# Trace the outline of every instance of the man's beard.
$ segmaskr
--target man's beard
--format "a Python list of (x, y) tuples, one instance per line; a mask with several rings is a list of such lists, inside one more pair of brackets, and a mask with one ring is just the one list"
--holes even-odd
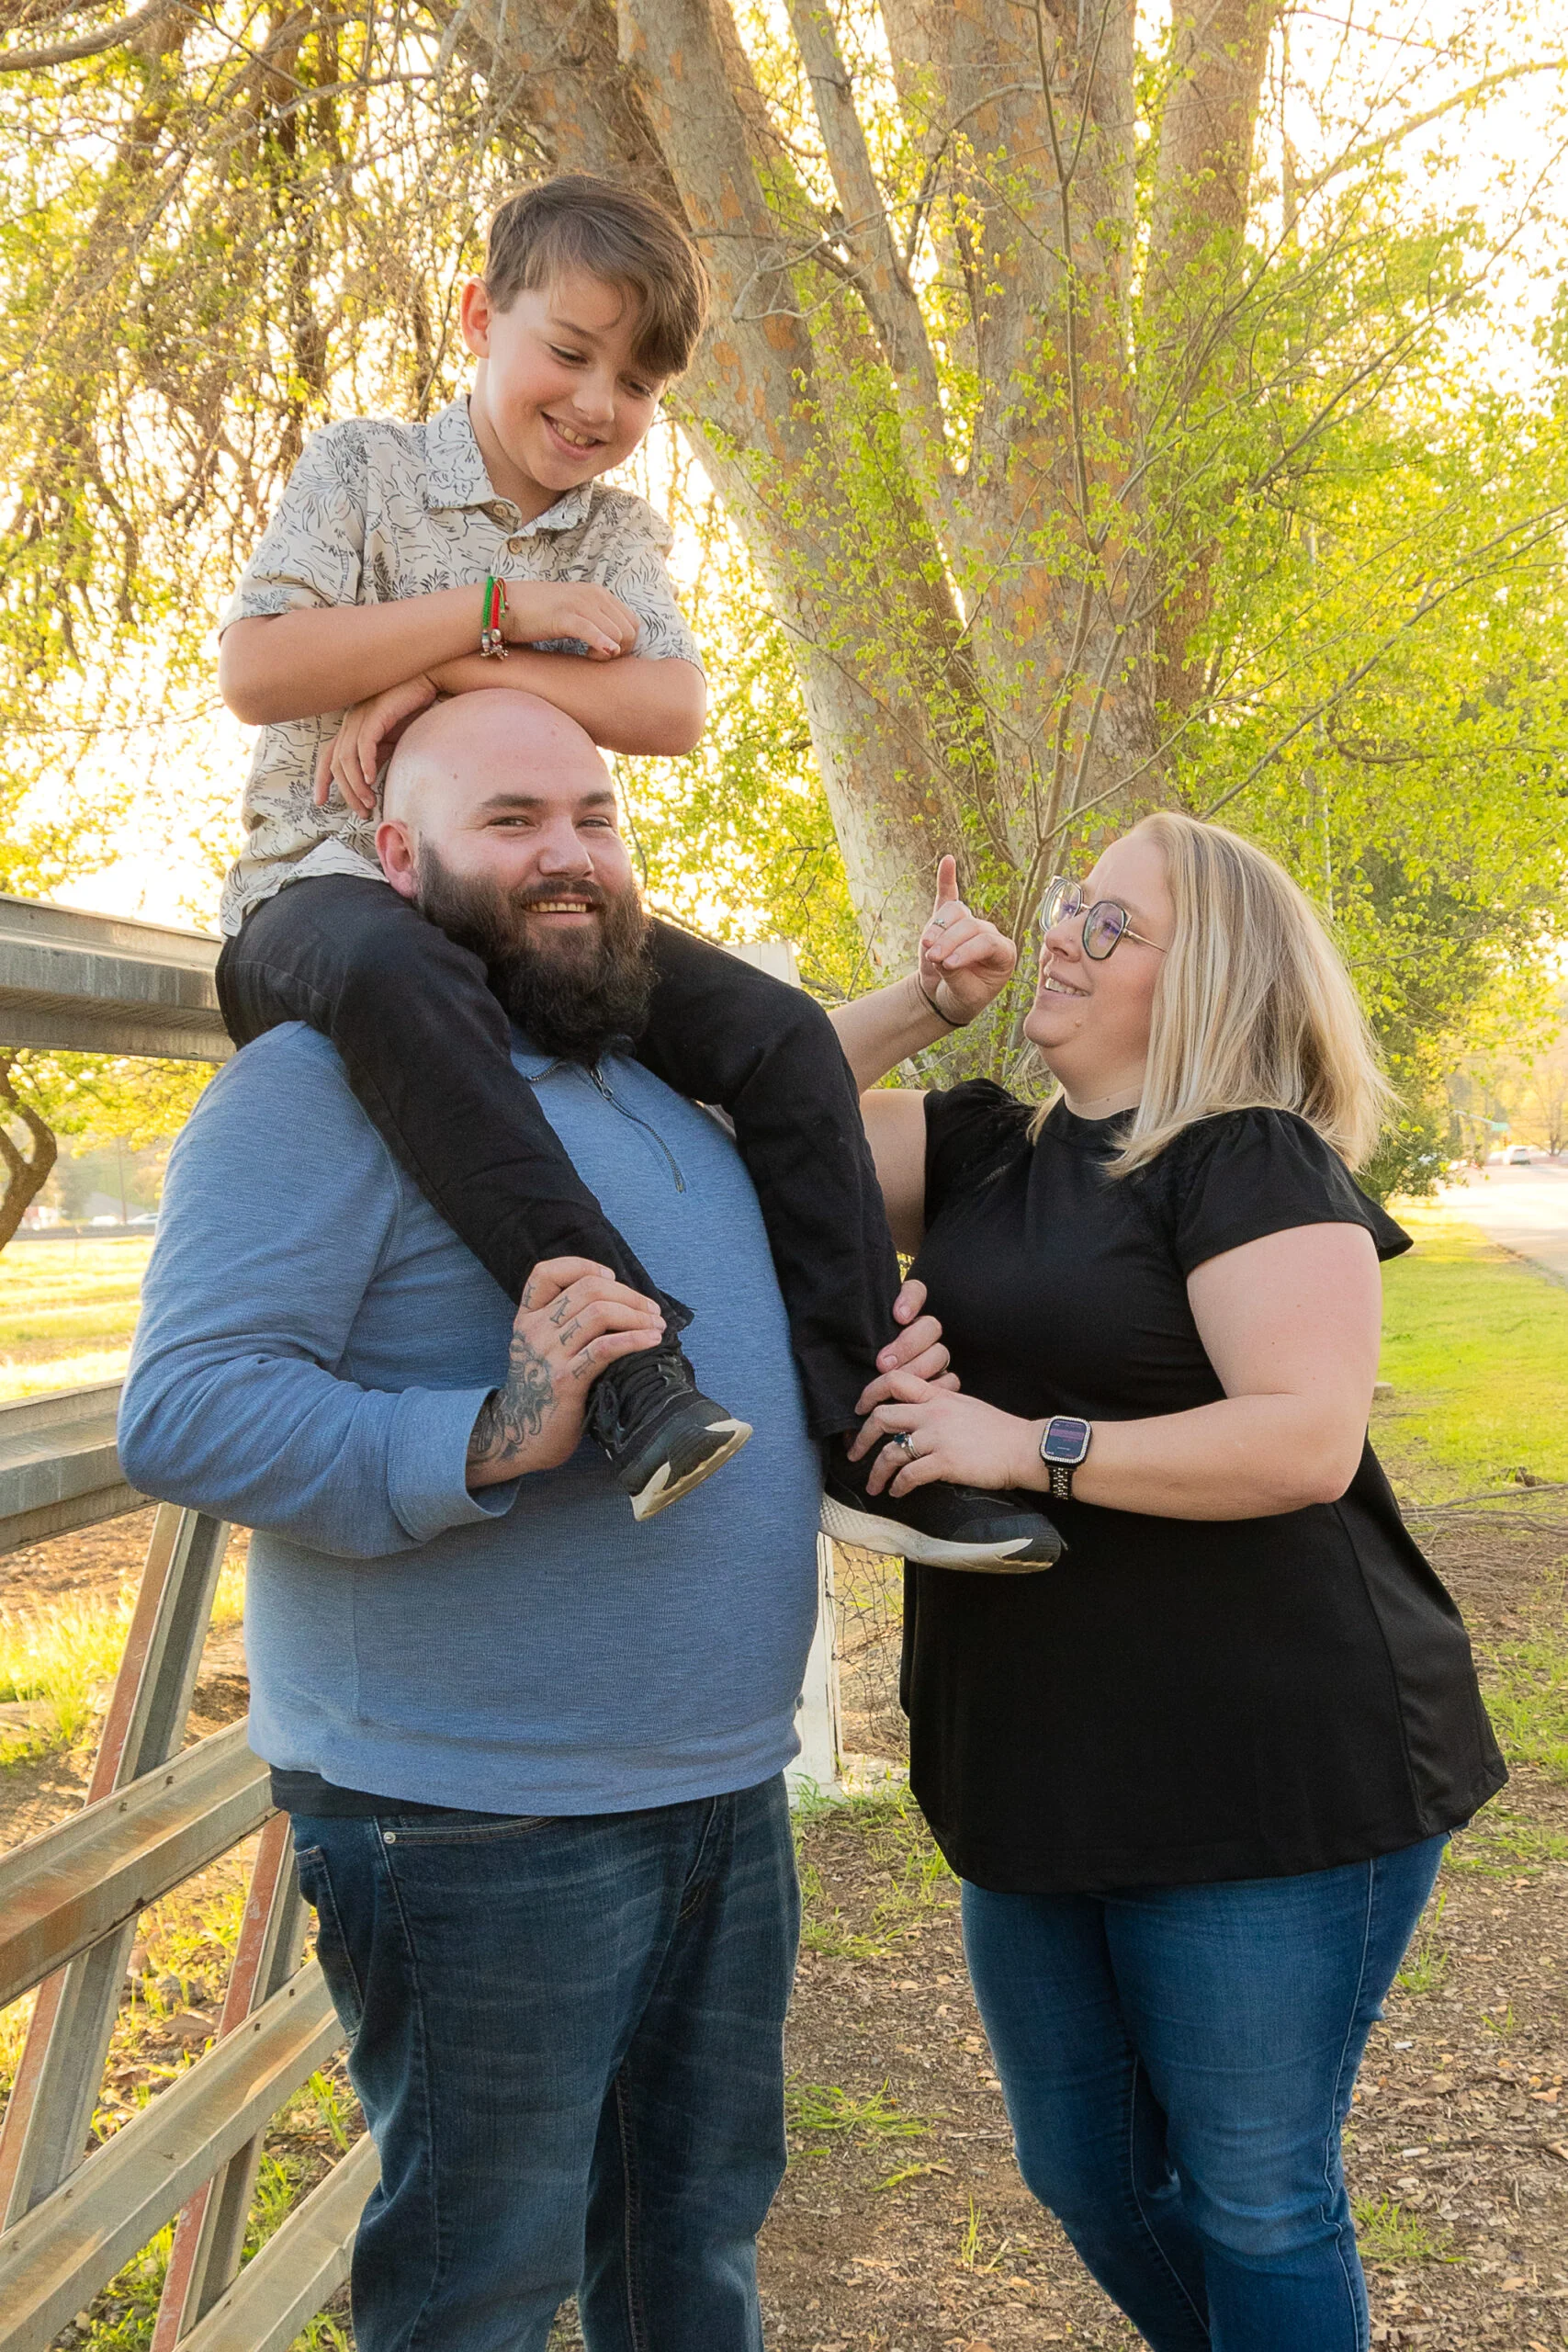
[[(491, 987), (514, 1023), (541, 1052), (592, 1067), (615, 1041), (635, 1044), (646, 1030), (656, 974), (649, 944), (649, 923), (634, 888), (613, 893), (592, 881), (507, 890), (489, 880), (462, 878), (446, 866), (428, 842), (419, 844), (417, 905), (427, 919), (485, 962)], [(526, 920), (529, 907), (566, 895), (581, 898), (599, 911), (593, 925), (546, 933)]]

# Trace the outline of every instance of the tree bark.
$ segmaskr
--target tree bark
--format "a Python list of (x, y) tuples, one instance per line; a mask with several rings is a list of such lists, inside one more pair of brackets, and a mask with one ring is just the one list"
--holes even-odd
[(30, 49), (0, 50), (0, 73), (48, 71), (104, 53), (112, 49), (130, 46), (173, 12), (181, 0), (148, 0), (148, 4), (130, 15), (73, 40)]
[[(1207, 0), (1192, 13), (1193, 0), (1178, 0), (1184, 11), (1175, 29), (1171, 84), (1163, 111), (1155, 187), (1144, 322), (1146, 372), (1167, 415), (1188, 414), (1220, 380), (1234, 387), (1237, 367), (1223, 322), (1237, 294), (1258, 112), (1269, 40), (1281, 13), (1280, 0)], [(1154, 687), (1163, 704), (1185, 716), (1200, 699), (1204, 674), (1193, 643), (1213, 612), (1214, 536), (1199, 526), (1169, 554), (1152, 651)], [(1213, 516), (1232, 486), (1213, 482), (1204, 500), (1183, 499), (1163, 468), (1171, 509)]]

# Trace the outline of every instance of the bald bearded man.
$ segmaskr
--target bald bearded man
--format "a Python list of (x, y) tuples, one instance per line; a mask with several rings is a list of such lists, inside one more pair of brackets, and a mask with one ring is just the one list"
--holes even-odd
[[(702, 1329), (666, 1267), (636, 1249), (563, 1150), (536, 1096), (513, 1069), (507, 1014), (517, 972), (570, 974), (573, 998), (619, 910), (640, 931), (641, 951), (616, 978), (624, 992), (593, 1012), (589, 1035), (553, 1032), (549, 1050), (590, 1067), (604, 1042), (619, 1035), (644, 1066), (683, 1095), (724, 1108), (757, 1192), (786, 1309), (809, 1431), (824, 1442), (824, 1525), (840, 1537), (940, 1566), (974, 1568), (1048, 1565), (1058, 1546), (1039, 1512), (971, 1489), (925, 1486), (907, 1498), (868, 1493), (868, 1464), (849, 1458), (859, 1398), (890, 1335), (898, 1271), (850, 1069), (824, 1011), (807, 997), (671, 924), (643, 919), (602, 759), (576, 723), (531, 695), (498, 689), (436, 705), (405, 732), (392, 763), (382, 815), (405, 827), (404, 859), (380, 880), (305, 873), (252, 911), (219, 962), (219, 989), (231, 1034), (243, 1044), (288, 1018), (306, 1021), (333, 1040), (361, 1104), (405, 1170), (515, 1304), (535, 1263), (558, 1254), (588, 1257), (661, 1308), (660, 1343), (605, 1366), (593, 1378), (587, 1426), (639, 1521), (666, 1510), (729, 1462), (751, 1433), (733, 1397), (714, 1383)], [(1008, 976), (1011, 952), (987, 925), (992, 963), (962, 961), (977, 944), (947, 941), (943, 977), (905, 981), (897, 1006), (905, 1053), (949, 1033)], [(533, 780), (558, 769), (583, 776), (601, 797), (547, 869), (531, 863)], [(503, 804), (454, 825), (473, 787), (483, 807), (504, 782)], [(576, 901), (551, 903), (549, 892), (581, 888)]]
[[(575, 2291), (592, 2352), (758, 2352), (754, 2239), (784, 2165), (781, 2034), (795, 1950), (797, 1902), (783, 1777), (815, 1613), (819, 1473), (757, 1196), (726, 1128), (623, 1049), (649, 985), (644, 922), (604, 763), (582, 733), (547, 706), (501, 691), (434, 710), (404, 741), (389, 782), (379, 846), (382, 895), (422, 932), (416, 899), (489, 966), (512, 1075), (597, 1204), (694, 1307), (705, 1374), (756, 1429), (751, 1443), (675, 1513), (633, 1522), (602, 1451), (581, 1440), (593, 1379), (657, 1353), (665, 1328), (659, 1302), (583, 1254), (536, 1265), (516, 1307), (387, 1148), (333, 1044), (300, 1023), (274, 1025), (218, 1074), (174, 1149), (122, 1408), (120, 1458), (138, 1488), (252, 1527), (245, 1620), (253, 1742), (293, 1824), (300, 1875), (381, 2165), (353, 2259), (358, 2352), (544, 2352), (555, 2310)], [(867, 1080), (905, 1051), (911, 1012), (896, 988), (853, 1007), (856, 1069)], [(922, 1376), (943, 1366), (933, 1326), (910, 1321), (894, 1352)], [(441, 1065), (441, 1031), (416, 1039)]]

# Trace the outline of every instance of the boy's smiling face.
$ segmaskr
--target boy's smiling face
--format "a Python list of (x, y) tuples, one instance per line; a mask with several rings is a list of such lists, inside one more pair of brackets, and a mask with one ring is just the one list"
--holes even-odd
[(464, 289), (460, 314), (465, 341), (479, 361), (468, 404), (477, 439), (494, 487), (531, 521), (562, 495), (626, 460), (641, 442), (653, 419), (663, 383), (636, 363), (632, 348), (638, 322), (637, 299), (629, 290), (581, 272), (565, 272), (545, 288), (520, 290), (505, 311), (498, 311), (481, 280), (470, 280)]

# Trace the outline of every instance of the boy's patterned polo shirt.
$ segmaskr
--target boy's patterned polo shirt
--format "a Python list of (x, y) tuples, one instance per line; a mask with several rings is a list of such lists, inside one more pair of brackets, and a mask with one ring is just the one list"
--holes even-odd
[[(664, 561), (671, 538), (668, 525), (643, 499), (597, 481), (569, 492), (527, 525), (489, 481), (464, 397), (423, 424), (359, 418), (327, 424), (311, 436), (220, 620), (220, 631), (238, 619), (328, 605), (377, 603), (474, 583), (476, 651), (483, 578), (595, 582), (607, 588), (637, 615), (641, 626), (633, 658), (678, 658), (701, 667), (696, 643), (677, 603)], [(293, 879), (320, 874), (377, 875), (373, 822), (355, 816), (336, 799), (319, 808), (312, 798), (316, 759), (341, 722), (342, 711), (267, 726), (260, 731), (243, 795), (244, 850), (225, 881), (221, 928), (232, 935), (251, 908)], [(581, 652), (577, 641), (564, 639), (540, 650)]]

